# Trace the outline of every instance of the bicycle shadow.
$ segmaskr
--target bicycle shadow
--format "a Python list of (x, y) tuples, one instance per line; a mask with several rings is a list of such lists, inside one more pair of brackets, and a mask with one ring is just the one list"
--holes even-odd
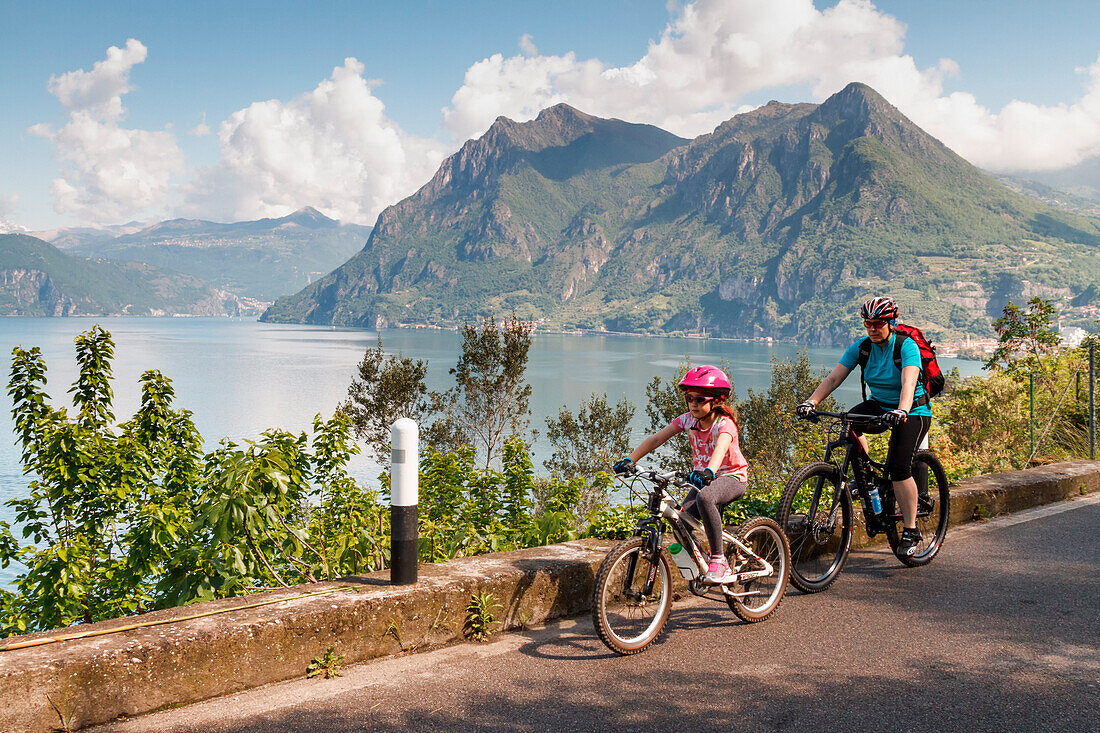
[[(590, 615), (581, 618), (559, 622), (553, 626), (527, 633), (530, 640), (517, 649), (520, 653), (533, 658), (560, 661), (592, 661), (617, 658), (621, 655), (609, 650), (598, 637)], [(692, 597), (690, 606), (678, 607), (674, 604), (667, 624), (660, 636), (648, 649), (658, 648), (669, 642), (675, 634), (700, 629), (720, 629), (744, 626), (745, 622), (735, 617), (721, 599), (697, 599)], [(697, 605), (709, 601), (715, 605)]]

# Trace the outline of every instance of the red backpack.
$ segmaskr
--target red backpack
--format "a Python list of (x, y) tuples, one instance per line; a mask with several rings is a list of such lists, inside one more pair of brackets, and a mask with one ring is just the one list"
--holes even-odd
[[(893, 353), (893, 360), (900, 372), (902, 366), (901, 349), (905, 338), (912, 338), (919, 348), (921, 360), (920, 380), (925, 392), (925, 400), (918, 403), (925, 404), (927, 400), (938, 395), (943, 391), (946, 380), (936, 359), (935, 348), (918, 327), (898, 323), (895, 327), (896, 336)], [(868, 360), (872, 343), (866, 336), (860, 344), (858, 363), (861, 369), (861, 384), (864, 400), (867, 400), (866, 387), (862, 372)]]

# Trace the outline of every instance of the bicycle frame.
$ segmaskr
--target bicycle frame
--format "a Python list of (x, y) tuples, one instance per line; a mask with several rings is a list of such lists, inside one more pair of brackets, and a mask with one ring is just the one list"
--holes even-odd
[[(834, 413), (822, 411), (815, 413), (820, 416), (836, 418), (841, 420), (838, 439), (827, 442), (823, 461), (837, 467), (839, 479), (838, 490), (846, 490), (845, 480), (855, 452), (863, 453), (863, 448), (853, 430), (853, 420), (868, 423), (881, 418), (877, 416), (846, 413)], [(868, 527), (873, 522), (902, 520), (901, 514), (895, 511), (886, 516), (878, 516), (869, 511), (870, 503), (869, 491), (871, 487), (864, 484), (863, 477), (857, 470), (852, 473)], [(894, 506), (892, 481), (886, 480), (885, 469), (887, 464), (874, 461), (866, 456), (876, 473), (882, 471), (882, 502), (884, 506)], [(824, 482), (823, 479), (819, 479), (811, 501), (811, 506), (808, 516), (815, 516)], [(927, 475), (915, 476), (918, 486), (918, 496), (927, 496)], [(845, 451), (839, 466), (833, 458), (833, 451), (840, 448)], [(839, 491), (834, 494), (830, 515), (837, 510), (840, 501)], [(929, 512), (918, 508), (917, 517), (928, 516)]]
[[(649, 516), (640, 519), (635, 529), (635, 535), (645, 538), (644, 548), (650, 559), (650, 571), (641, 595), (645, 596), (651, 593), (656, 578), (658, 557), (662, 547), (666, 520), (673, 535), (680, 544), (692, 550), (690, 555), (700, 577), (707, 572), (707, 566), (696, 540), (682, 529), (681, 520), (693, 529), (702, 529), (702, 523), (693, 516), (681, 511), (679, 502), (666, 488), (671, 484), (684, 488), (679, 472), (659, 473), (652, 471), (637, 471), (629, 478), (646, 480), (652, 484), (648, 499)], [(744, 555), (761, 563), (763, 569), (736, 574), (736, 583), (742, 583), (774, 573), (774, 567), (734, 535), (723, 529), (723, 542), (735, 545)], [(637, 555), (629, 559), (624, 581), (624, 594), (631, 595), (630, 591), (636, 566)], [(726, 595), (737, 597), (754, 595), (750, 592), (737, 593), (721, 586)]]

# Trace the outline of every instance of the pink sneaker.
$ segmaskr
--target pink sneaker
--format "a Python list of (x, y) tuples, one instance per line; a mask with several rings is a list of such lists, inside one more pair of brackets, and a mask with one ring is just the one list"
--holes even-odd
[(718, 585), (725, 584), (732, 582), (736, 579), (736, 575), (732, 572), (724, 556), (712, 556), (709, 561), (708, 570), (703, 579), (704, 584)]

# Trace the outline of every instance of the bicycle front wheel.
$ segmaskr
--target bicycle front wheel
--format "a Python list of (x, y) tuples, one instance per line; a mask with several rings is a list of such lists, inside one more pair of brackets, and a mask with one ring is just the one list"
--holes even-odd
[[(664, 547), (660, 551), (655, 564), (647, 554), (642, 537), (633, 537), (621, 542), (612, 549), (602, 563), (595, 579), (593, 603), (593, 622), (600, 639), (612, 650), (623, 655), (638, 654), (658, 639), (665, 626), (671, 609), (672, 591), (671, 559)], [(651, 577), (653, 585), (648, 593), (644, 590)]]
[(748, 624), (768, 619), (778, 608), (784, 596), (790, 575), (790, 550), (787, 538), (777, 522), (767, 517), (754, 517), (741, 526), (737, 538), (756, 554), (757, 558), (746, 558), (743, 562), (737, 563), (738, 547), (731, 544), (726, 553), (731, 565), (739, 573), (761, 571), (766, 568), (762, 560), (773, 568), (769, 574), (754, 578), (732, 587), (726, 595), (727, 602), (733, 612)]
[(836, 580), (848, 557), (853, 532), (853, 510), (851, 498), (846, 488), (841, 488), (837, 468), (830, 463), (818, 462), (801, 467), (787, 482), (780, 501), (776, 519), (789, 540), (791, 561), (790, 582), (805, 593), (815, 593), (826, 589)]
[(942, 547), (948, 529), (950, 514), (950, 492), (943, 467), (936, 456), (930, 450), (919, 450), (913, 457), (913, 475), (918, 485), (918, 503), (917, 528), (921, 531), (922, 539), (912, 556), (905, 556), (898, 553), (901, 525), (896, 522), (887, 522), (886, 535), (891, 548), (900, 561), (913, 568), (929, 564)]

